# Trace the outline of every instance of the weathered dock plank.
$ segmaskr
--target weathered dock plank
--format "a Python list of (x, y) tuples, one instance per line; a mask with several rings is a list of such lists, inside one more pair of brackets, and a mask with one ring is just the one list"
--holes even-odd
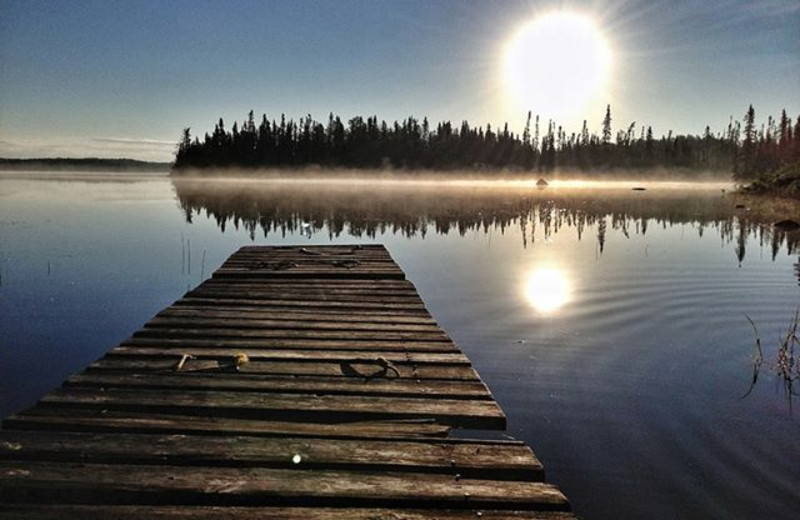
[(154, 413), (143, 413), (102, 409), (36, 407), (4, 419), (3, 429), (35, 431), (115, 432), (124, 433), (157, 433), (186, 435), (190, 434), (205, 435), (249, 435), (267, 437), (281, 436), (351, 438), (370, 439), (432, 437), (445, 437), (453, 427), (426, 420), (410, 421), (355, 421), (331, 424), (289, 421), (232, 419), (223, 417)]
[(394, 314), (383, 312), (362, 312), (356, 315), (349, 313), (322, 310), (312, 311), (304, 311), (300, 310), (292, 312), (287, 311), (279, 312), (254, 308), (239, 307), (235, 308), (226, 307), (200, 306), (182, 305), (184, 306), (174, 306), (159, 313), (156, 317), (185, 318), (195, 318), (253, 320), (302, 321), (308, 324), (319, 322), (340, 324), (345, 323), (369, 324), (414, 325), (437, 325), (433, 319), (423, 315)]
[(505, 480), (525, 479), (535, 481), (543, 481), (543, 467), (526, 445), (503, 442), (454, 442), (444, 439), (438, 442), (406, 440), (374, 440), (370, 442), (324, 438), (267, 438), (247, 436), (217, 436), (126, 434), (66, 433), (2, 431), (0, 435), (0, 451), (6, 460), (22, 460), (95, 463), (158, 464), (193, 466), (213, 466), (316, 469), (381, 471), (455, 474), (471, 478)]
[(237, 319), (225, 316), (221, 317), (210, 315), (206, 317), (190, 316), (163, 316), (154, 318), (146, 323), (144, 327), (173, 329), (182, 328), (195, 329), (214, 328), (221, 329), (225, 328), (274, 330), (291, 329), (353, 331), (375, 331), (381, 333), (401, 331), (406, 332), (429, 332), (438, 337), (443, 335), (435, 324), (427, 324), (384, 322), (329, 321), (300, 319), (296, 320), (283, 320), (249, 317), (241, 319)]
[(194, 520), (210, 518), (224, 520), (447, 520), (474, 520), (478, 518), (485, 520), (576, 520), (571, 513), (547, 511), (522, 511), (474, 509), (455, 510), (439, 509), (425, 509), (329, 508), (287, 507), (274, 508), (266, 507), (160, 506), (128, 505), (58, 505), (0, 504), (1, 517), (11, 520), (130, 520), (153, 519)]
[(424, 305), (420, 303), (392, 303), (366, 302), (362, 300), (344, 301), (327, 300), (323, 301), (315, 300), (303, 300), (299, 296), (290, 300), (272, 299), (267, 297), (263, 298), (238, 298), (234, 295), (219, 297), (201, 297), (189, 295), (175, 304), (176, 306), (187, 305), (222, 305), (234, 307), (253, 307), (267, 309), (285, 309), (315, 311), (323, 311), (384, 312), (394, 314), (402, 313), (414, 315), (428, 315)]
[(412, 304), (423, 305), (419, 296), (413, 293), (403, 294), (386, 294), (379, 291), (370, 292), (358, 291), (344, 291), (338, 292), (326, 290), (314, 291), (305, 290), (300, 293), (296, 291), (284, 292), (257, 289), (251, 289), (235, 287), (225, 288), (217, 288), (212, 286), (198, 288), (188, 294), (192, 297), (217, 298), (232, 297), (257, 300), (265, 300), (312, 301), (316, 303), (337, 302), (366, 302), (384, 304)]
[(521, 442), (449, 438), (453, 428), (505, 429), (506, 417), (466, 357), (429, 314), (416, 290), (382, 245), (357, 246), (244, 247), (234, 254), (206, 281), (143, 325), (135, 334), (41, 399), (37, 406), (4, 419), (0, 433), (0, 514), (2, 518), (183, 518), (368, 520), (459, 520), (479, 517), (497, 520), (573, 520), (566, 497), (544, 481), (544, 469), (531, 450)]
[[(461, 365), (416, 365), (399, 361), (394, 364), (394, 371), (389, 371), (377, 362), (335, 362), (257, 361), (251, 361), (243, 365), (236, 365), (234, 359), (227, 359), (222, 361), (209, 359), (187, 359), (183, 365), (180, 372), (202, 372), (210, 374), (242, 373), (247, 374), (348, 377), (362, 379), (383, 378), (389, 380), (401, 379), (479, 381), (479, 376), (471, 366)], [(147, 358), (128, 358), (110, 355), (90, 365), (88, 370), (109, 370), (175, 372), (179, 359), (175, 357)]]
[(247, 505), (374, 507), (383, 504), (392, 507), (494, 508), (548, 510), (569, 510), (568, 500), (553, 485), (523, 480), (496, 480), (461, 478), (450, 475), (423, 473), (354, 471), (274, 469), (258, 467), (226, 467), (76, 463), (47, 462), (10, 460), (0, 462), (0, 500), (77, 503)]
[(479, 429), (505, 429), (505, 417), (495, 401), (482, 400), (426, 399), (399, 397), (290, 394), (249, 393), (220, 391), (210, 392), (164, 389), (153, 390), (137, 389), (107, 389), (64, 387), (53, 391), (41, 399), (40, 406), (93, 407), (105, 409), (184, 413), (239, 418), (284, 419), (308, 422), (334, 422), (384, 420), (402, 420), (423, 417), (432, 419), (440, 424)]
[(132, 346), (118, 346), (111, 350), (107, 355), (122, 356), (170, 356), (180, 358), (182, 353), (197, 357), (221, 358), (222, 359), (231, 358), (243, 353), (251, 360), (278, 361), (284, 360), (313, 362), (320, 361), (328, 361), (359, 363), (370, 362), (380, 364), (381, 362), (404, 363), (415, 365), (433, 364), (444, 365), (470, 365), (469, 359), (461, 353), (418, 353), (378, 352), (366, 350), (361, 351), (347, 350), (304, 350), (241, 348), (190, 348), (168, 347)]
[(257, 330), (242, 328), (237, 329), (219, 328), (200, 328), (196, 329), (180, 328), (171, 329), (163, 328), (143, 328), (135, 333), (134, 337), (177, 337), (182, 338), (205, 337), (225, 337), (277, 339), (349, 339), (367, 341), (374, 341), (382, 339), (396, 341), (450, 341), (445, 333), (392, 331), (388, 332), (349, 330), (319, 330), (295, 329), (291, 330), (277, 329), (269, 329)]
[(198, 372), (181, 373), (95, 372), (86, 372), (72, 376), (65, 382), (65, 386), (89, 386), (107, 388), (136, 388), (201, 390), (252, 391), (266, 393), (303, 393), (337, 395), (401, 396), (421, 398), (476, 399), (493, 399), (488, 389), (481, 381), (438, 380), (422, 379), (414, 380), (410, 379), (388, 380), (380, 378), (368, 380), (352, 378), (320, 377), (309, 376), (300, 378), (295, 376), (238, 374), (232, 374), (223, 378)]
[(275, 339), (246, 339), (225, 337), (221, 338), (161, 338), (135, 337), (123, 341), (119, 346), (184, 346), (188, 348), (199, 348), (203, 347), (220, 348), (257, 348), (280, 349), (333, 350), (357, 350), (417, 352), (460, 352), (452, 342), (404, 341), (387, 341), (382, 339), (367, 341), (320, 339)]

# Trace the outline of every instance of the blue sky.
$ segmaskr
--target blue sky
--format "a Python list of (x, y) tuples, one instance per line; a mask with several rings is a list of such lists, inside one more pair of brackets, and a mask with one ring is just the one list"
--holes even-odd
[[(59, 2), (0, 0), (0, 157), (63, 156), (129, 157), (168, 161), (183, 126), (203, 135), (221, 115), (229, 123), (243, 119), (250, 109), (277, 119), (282, 112), (295, 119), (309, 113), (323, 121), (331, 110), (344, 118), (375, 114), (389, 121), (409, 116), (497, 125), (506, 121), (517, 131), (524, 123), (525, 109), (508, 105), (500, 64), (507, 40), (524, 23), (554, 9), (577, 10), (594, 20), (614, 50), (613, 88), (583, 115), (593, 130), (599, 128), (605, 103), (611, 103), (616, 127), (651, 124), (656, 132), (701, 133), (707, 124), (720, 132), (732, 116), (740, 119), (751, 102), (761, 121), (784, 108), (795, 118), (800, 111), (800, 4), (797, 0), (662, 2), (625, 0), (567, 1), (368, 0), (304, 1), (63, 1)], [(579, 130), (580, 120), (562, 121), (568, 130)]]

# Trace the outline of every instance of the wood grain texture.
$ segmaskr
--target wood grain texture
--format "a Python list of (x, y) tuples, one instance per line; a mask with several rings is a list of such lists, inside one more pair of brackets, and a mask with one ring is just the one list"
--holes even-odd
[(71, 376), (64, 384), (68, 386), (75, 386), (111, 388), (178, 389), (193, 390), (280, 393), (301, 393), (339, 395), (400, 396), (423, 398), (474, 399), (493, 399), (488, 389), (481, 381), (462, 381), (394, 379), (377, 378), (368, 380), (364, 379), (309, 376), (304, 377), (234, 373), (221, 377), (200, 372), (156, 373), (123, 372), (119, 373), (97, 372), (88, 372)]
[(234, 319), (245, 320), (301, 321), (307, 324), (319, 322), (326, 323), (344, 323), (385, 324), (398, 325), (402, 324), (421, 325), (436, 325), (435, 321), (429, 316), (420, 316), (404, 314), (392, 314), (383, 312), (363, 312), (356, 314), (322, 310), (308, 311), (284, 311), (264, 310), (242, 307), (234, 308), (226, 307), (175, 305), (161, 312), (156, 316), (166, 318)]
[[(232, 357), (221, 361), (209, 359), (191, 359), (186, 361), (180, 372), (201, 372), (220, 375), (241, 373), (248, 374), (316, 376), (348, 377), (362, 379), (401, 379), (479, 381), (479, 376), (472, 367), (464, 365), (414, 365), (401, 362), (394, 363), (396, 372), (388, 371), (375, 362), (329, 362), (263, 361), (253, 360), (237, 368)], [(100, 370), (149, 371), (170, 373), (176, 371), (176, 365), (179, 360), (177, 356), (145, 357), (128, 358), (115, 356), (107, 356), (88, 366), (88, 370)]]
[(177, 317), (173, 316), (153, 318), (144, 325), (150, 328), (187, 328), (191, 329), (214, 328), (277, 330), (289, 329), (310, 330), (359, 331), (375, 331), (380, 333), (395, 332), (431, 332), (438, 336), (442, 336), (442, 331), (434, 324), (397, 323), (387, 322), (372, 322), (305, 320), (291, 320), (244, 318), (234, 318), (230, 316), (216, 317), (212, 315), (205, 316)]
[(303, 299), (299, 296), (293, 299), (274, 299), (267, 296), (260, 298), (245, 298), (234, 295), (225, 295), (216, 297), (188, 295), (174, 305), (204, 305), (246, 307), (254, 308), (304, 310), (313, 312), (320, 311), (382, 312), (392, 314), (404, 313), (415, 315), (427, 315), (427, 311), (423, 303), (394, 303), (366, 302), (362, 300), (354, 300), (348, 301)]
[(269, 420), (236, 419), (203, 415), (193, 415), (126, 411), (92, 408), (74, 408), (36, 407), (3, 419), (3, 429), (24, 430), (29, 431), (151, 433), (211, 435), (246, 435), (268, 437), (278, 436), (370, 439), (433, 437), (444, 437), (451, 431), (452, 427), (427, 420), (394, 421), (353, 421), (331, 424)]
[(470, 365), (469, 359), (461, 353), (387, 352), (364, 350), (275, 349), (259, 348), (190, 348), (184, 347), (118, 346), (108, 352), (108, 355), (123, 356), (172, 356), (180, 358), (183, 353), (198, 357), (219, 358), (230, 358), (242, 353), (246, 354), (251, 360), (280, 361), (284, 360), (314, 362), (318, 361), (362, 363), (374, 363), (378, 365), (384, 360), (393, 363), (401, 363), (415, 365)]
[(221, 436), (40, 432), (0, 431), (0, 461), (43, 461), (172, 465), (318, 469), (436, 473), (486, 479), (543, 481), (543, 468), (528, 447), (519, 444), (433, 441), (375, 440), (370, 441), (296, 437), (268, 438), (248, 436)]
[(154, 317), (129, 338), (47, 395), (34, 407), (4, 419), (0, 433), (0, 517), (25, 519), (172, 518), (371, 520), (572, 520), (567, 499), (544, 479), (544, 468), (531, 450), (520, 441), (454, 438), (447, 436), (454, 428), (505, 429), (506, 417), (467, 358), (433, 319), (413, 286), (382, 245), (246, 247), (233, 254), (213, 276)]
[(210, 392), (164, 389), (153, 390), (137, 389), (63, 387), (48, 394), (41, 399), (40, 405), (68, 407), (92, 407), (107, 409), (208, 415), (218, 417), (247, 418), (270, 420), (288, 420), (309, 422), (332, 423), (351, 421), (429, 419), (441, 424), (478, 429), (505, 429), (506, 418), (495, 401), (479, 400), (429, 399), (419, 398), (342, 395), (274, 394), (269, 393), (216, 391)]
[(133, 337), (122, 342), (120, 346), (182, 347), (197, 348), (258, 348), (295, 350), (299, 349), (312, 350), (353, 350), (357, 351), (366, 350), (378, 352), (390, 351), (411, 352), (460, 352), (452, 342), (432, 341), (397, 341), (380, 339), (367, 341), (359, 341), (322, 338), (262, 338), (250, 339), (230, 337), (212, 338), (207, 337), (193, 338)]
[(10, 520), (139, 520), (145, 519), (164, 520), (189, 520), (208, 519), (231, 520), (477, 520), (577, 520), (573, 514), (564, 512), (541, 511), (485, 510), (470, 509), (458, 510), (438, 509), (318, 508), (294, 507), (226, 507), (200, 506), (161, 506), (125, 505), (118, 506), (100, 505), (64, 505), (0, 504), (0, 517)]
[(429, 473), (380, 472), (333, 470), (271, 469), (251, 467), (200, 467), (13, 461), (0, 461), (0, 500), (7, 502), (12, 500), (48, 503), (165, 504), (324, 506), (343, 506), (374, 507), (378, 504), (401, 507), (487, 508), (537, 510), (570, 510), (566, 498), (553, 486), (539, 482), (459, 478), (455, 476)]

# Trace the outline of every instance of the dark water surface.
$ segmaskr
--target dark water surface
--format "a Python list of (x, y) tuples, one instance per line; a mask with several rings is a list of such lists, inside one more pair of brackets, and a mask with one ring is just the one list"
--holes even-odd
[[(434, 316), (472, 360), (509, 417), (509, 434), (530, 443), (546, 466), (548, 480), (562, 488), (578, 514), (590, 518), (792, 518), (800, 509), (800, 409), (791, 416), (781, 387), (768, 369), (774, 360), (777, 338), (786, 330), (800, 301), (797, 269), (799, 236), (772, 231), (771, 221), (798, 216), (793, 208), (763, 213), (757, 202), (736, 200), (715, 186), (689, 190), (677, 185), (648, 185), (648, 191), (634, 193), (625, 182), (613, 187), (535, 189), (530, 187), (469, 184), (442, 189), (427, 185), (313, 183), (174, 181), (161, 177), (26, 176), (0, 173), (0, 415), (33, 405), (41, 395), (127, 337), (153, 315), (206, 277), (243, 244), (383, 242), (414, 284)], [(747, 399), (755, 337), (745, 313), (757, 324), (766, 355), (761, 381)]]

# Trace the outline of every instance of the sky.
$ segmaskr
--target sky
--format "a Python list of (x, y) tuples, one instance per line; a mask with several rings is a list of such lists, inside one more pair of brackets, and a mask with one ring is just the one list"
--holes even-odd
[[(521, 132), (528, 110), (557, 119), (568, 132), (578, 131), (585, 118), (591, 131), (599, 131), (607, 103), (611, 105), (614, 130), (650, 124), (657, 136), (668, 133), (701, 134), (708, 124), (714, 132), (724, 131), (731, 116), (740, 120), (751, 103), (760, 123), (784, 109), (795, 119), (800, 112), (800, 0), (662, 1), (612, 0), (577, 1), (363, 0), (167, 1), (78, 1), (0, 0), (0, 157), (120, 157), (169, 162), (183, 127), (191, 127), (193, 135), (208, 133), (221, 116), (229, 126), (252, 110), (273, 119), (311, 116), (324, 122), (332, 111), (343, 118), (373, 115), (390, 122), (411, 116), (495, 126), (508, 122), (511, 130)], [(577, 13), (592, 25), (612, 56), (604, 84), (586, 85), (591, 98), (569, 112), (554, 114), (546, 98), (529, 107), (514, 97), (506, 68), (510, 42), (524, 28), (553, 13)], [(540, 40), (522, 53), (540, 76), (564, 73), (548, 56), (569, 64), (569, 70), (581, 70), (587, 66), (558, 53), (570, 43)]]

